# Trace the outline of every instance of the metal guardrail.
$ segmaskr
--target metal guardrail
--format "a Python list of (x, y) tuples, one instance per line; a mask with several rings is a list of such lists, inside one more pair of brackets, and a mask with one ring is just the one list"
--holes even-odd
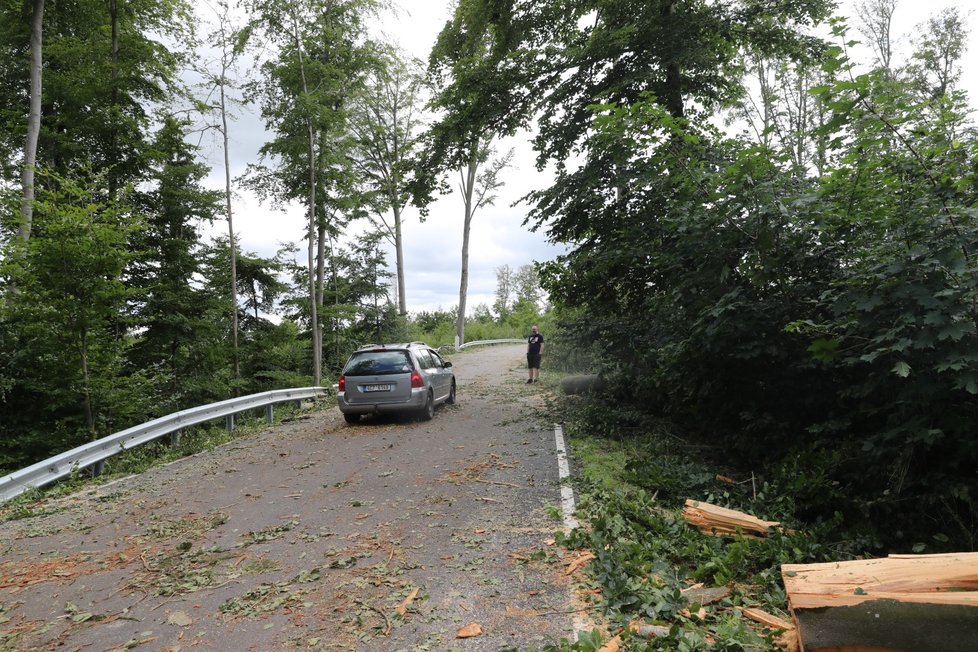
[(459, 350), (474, 346), (515, 343), (525, 343), (526, 339), (510, 338), (503, 338), (505, 339), (486, 340), (466, 342), (456, 347)]
[(323, 387), (308, 387), (264, 392), (180, 411), (110, 435), (70, 450), (0, 478), (0, 503), (33, 488), (43, 486), (67, 476), (80, 469), (101, 464), (105, 459), (145, 443), (188, 427), (223, 417), (227, 419), (227, 428), (233, 430), (233, 415), (246, 410), (265, 407), (267, 421), (272, 420), (272, 406), (277, 403), (307, 399), (327, 395), (328, 389)]

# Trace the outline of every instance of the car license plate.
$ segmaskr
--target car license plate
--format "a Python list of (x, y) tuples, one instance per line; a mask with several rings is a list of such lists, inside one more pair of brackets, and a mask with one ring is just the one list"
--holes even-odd
[(376, 384), (372, 385), (365, 385), (363, 389), (364, 392), (385, 392), (392, 391), (394, 385), (388, 384)]

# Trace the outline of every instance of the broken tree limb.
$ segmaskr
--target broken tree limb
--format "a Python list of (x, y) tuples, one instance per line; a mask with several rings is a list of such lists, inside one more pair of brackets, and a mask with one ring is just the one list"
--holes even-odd
[(683, 515), (687, 522), (697, 527), (705, 534), (716, 536), (736, 536), (738, 533), (751, 538), (761, 538), (766, 536), (769, 528), (780, 526), (780, 522), (764, 521), (746, 513), (694, 500), (686, 500), (683, 511)]
[(874, 649), (916, 651), (969, 652), (974, 650), (978, 636), (978, 552), (934, 555), (896, 555), (889, 558), (815, 564), (784, 565), (782, 571), (791, 611), (805, 651)]

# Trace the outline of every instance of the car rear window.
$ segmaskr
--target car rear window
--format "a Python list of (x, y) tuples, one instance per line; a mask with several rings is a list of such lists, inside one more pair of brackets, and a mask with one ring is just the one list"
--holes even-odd
[(344, 374), (349, 376), (368, 375), (378, 375), (406, 373), (411, 370), (410, 359), (406, 351), (366, 351), (365, 352), (355, 353), (344, 370)]

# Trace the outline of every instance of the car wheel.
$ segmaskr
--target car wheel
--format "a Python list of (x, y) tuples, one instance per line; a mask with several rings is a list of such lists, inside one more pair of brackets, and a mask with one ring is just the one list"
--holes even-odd
[(361, 419), (360, 415), (356, 414), (350, 414), (348, 413), (343, 415), (345, 420), (349, 424), (355, 424), (359, 423)]
[(432, 392), (428, 391), (426, 401), (421, 411), (420, 418), (423, 421), (430, 421), (434, 415), (434, 401)]
[(453, 378), (451, 383), (451, 387), (450, 392), (446, 401), (447, 404), (452, 405), (456, 403), (456, 384)]

